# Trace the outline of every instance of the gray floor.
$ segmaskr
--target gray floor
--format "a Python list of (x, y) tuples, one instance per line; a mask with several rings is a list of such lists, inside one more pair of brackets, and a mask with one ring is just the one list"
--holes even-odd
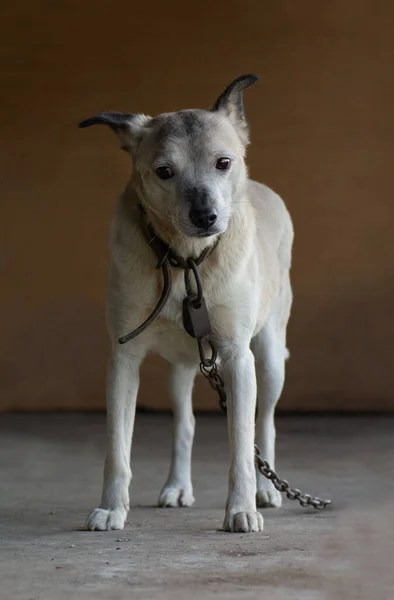
[(263, 534), (227, 534), (219, 531), (226, 492), (227, 448), (224, 416), (199, 416), (194, 460), (195, 506), (190, 509), (157, 509), (155, 505), (160, 487), (165, 478), (169, 460), (171, 424), (169, 416), (141, 414), (137, 417), (133, 462), (132, 509), (124, 532), (94, 533), (83, 531), (84, 517), (99, 500), (105, 436), (103, 415), (58, 415), (6, 415), (0, 417), (0, 599), (4, 600), (173, 599), (289, 599), (312, 600), (329, 599), (386, 600), (394, 598), (394, 452), (394, 417), (329, 417), (285, 416), (278, 419), (278, 470), (302, 490), (332, 497), (334, 504), (331, 510), (319, 513), (287, 501), (282, 509), (265, 510), (265, 529)]

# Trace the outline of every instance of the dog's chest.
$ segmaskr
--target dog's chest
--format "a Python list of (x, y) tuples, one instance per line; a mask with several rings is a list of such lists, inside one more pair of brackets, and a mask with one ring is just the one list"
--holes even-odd
[(155, 323), (152, 339), (154, 347), (154, 351), (158, 352), (162, 357), (171, 362), (188, 361), (198, 361), (198, 347), (196, 339), (193, 338), (185, 331), (183, 323), (183, 303), (187, 295), (184, 276), (184, 272), (176, 273), (172, 280), (172, 289), (166, 305)]
[(183, 330), (183, 323), (182, 316), (183, 302), (187, 295), (185, 282), (184, 271), (172, 273), (172, 280), (171, 291), (167, 302), (162, 312), (162, 317), (176, 325)]

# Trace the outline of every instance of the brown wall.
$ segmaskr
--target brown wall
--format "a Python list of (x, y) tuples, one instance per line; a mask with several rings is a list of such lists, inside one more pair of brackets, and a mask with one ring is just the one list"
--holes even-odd
[[(104, 129), (81, 131), (75, 126), (80, 119), (105, 109), (154, 113), (188, 107), (208, 107), (229, 79), (247, 71), (260, 74), (261, 82), (247, 92), (246, 103), (253, 134), (249, 157), (252, 175), (276, 189), (286, 200), (294, 219), (296, 234), (293, 275), (295, 300), (288, 340), (292, 354), (282, 407), (300, 409), (394, 409), (393, 345), (394, 337), (394, 256), (392, 238), (394, 203), (392, 199), (394, 4), (383, 0), (334, 0), (328, 3), (303, 0), (199, 2), (197, 9), (187, 2), (149, 2), (136, 5), (129, 0), (31, 1), (3, 2), (0, 9), (1, 139), (1, 254), (0, 409), (103, 407), (105, 363), (108, 349), (103, 320), (103, 301), (108, 262), (106, 233), (116, 197), (130, 171), (126, 155), (119, 152), (116, 140)], [(143, 404), (165, 403), (162, 390), (163, 367), (154, 361), (141, 393)], [(213, 396), (200, 381), (198, 397), (200, 406), (215, 406)]]

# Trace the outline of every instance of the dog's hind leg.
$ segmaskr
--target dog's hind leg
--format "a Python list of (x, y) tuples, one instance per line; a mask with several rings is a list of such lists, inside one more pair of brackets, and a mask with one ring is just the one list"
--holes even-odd
[[(275, 430), (274, 417), (275, 407), (283, 388), (285, 372), (285, 360), (288, 355), (283, 335), (277, 330), (275, 320), (271, 318), (260, 333), (252, 341), (251, 347), (255, 356), (257, 385), (258, 409), (256, 424), (256, 444), (260, 447), (261, 456), (269, 462), (271, 468), (275, 470)], [(275, 489), (272, 483), (257, 471), (257, 484), (256, 503), (258, 507), (279, 507), (282, 503), (281, 493)]]
[(87, 526), (89, 530), (112, 530), (123, 529), (129, 507), (129, 487), (131, 479), (130, 454), (136, 407), (136, 400), (139, 384), (139, 372), (142, 356), (135, 353), (131, 354), (127, 348), (119, 347), (110, 362), (107, 383), (107, 453), (104, 471), (104, 479), (101, 504), (99, 508), (94, 509), (88, 517)]
[(158, 502), (160, 506), (170, 507), (191, 506), (194, 502), (191, 474), (191, 458), (195, 424), (192, 406), (192, 393), (196, 370), (196, 365), (177, 364), (179, 365), (171, 365), (169, 377), (169, 385), (173, 403), (174, 425), (174, 434), (172, 458), (169, 476), (160, 494)]

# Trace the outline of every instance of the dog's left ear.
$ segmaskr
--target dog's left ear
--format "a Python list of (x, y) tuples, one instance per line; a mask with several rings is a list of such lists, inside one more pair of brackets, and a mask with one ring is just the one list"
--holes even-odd
[(101, 124), (108, 125), (117, 135), (120, 139), (122, 145), (122, 149), (128, 151), (133, 151), (141, 138), (143, 129), (146, 123), (152, 118), (142, 114), (134, 114), (115, 112), (103, 112), (79, 123), (79, 128), (85, 128), (94, 125)]
[(217, 100), (211, 110), (214, 111), (223, 111), (236, 129), (241, 139), (245, 146), (249, 143), (249, 130), (244, 111), (243, 100), (243, 91), (255, 83), (259, 78), (255, 75), (250, 74), (248, 75), (243, 75), (231, 82)]

